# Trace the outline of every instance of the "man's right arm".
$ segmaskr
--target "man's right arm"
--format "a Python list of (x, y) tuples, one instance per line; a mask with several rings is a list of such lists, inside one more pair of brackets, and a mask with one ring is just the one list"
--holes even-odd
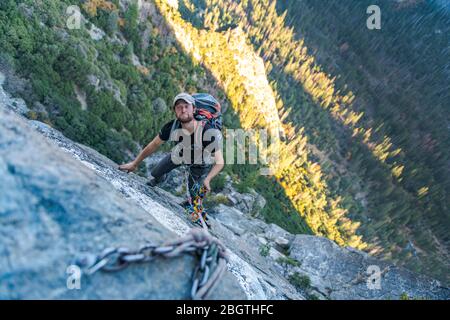
[(139, 153), (139, 154), (134, 161), (130, 162), (130, 163), (119, 166), (119, 169), (125, 171), (130, 172), (134, 171), (143, 160), (147, 157), (154, 153), (164, 142), (158, 135)]

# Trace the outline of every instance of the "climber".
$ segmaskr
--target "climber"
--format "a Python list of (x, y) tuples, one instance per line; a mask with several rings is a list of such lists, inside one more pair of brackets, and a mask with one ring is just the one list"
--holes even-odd
[(196, 101), (193, 96), (186, 93), (180, 93), (173, 99), (173, 108), (176, 118), (163, 126), (159, 133), (140, 153), (134, 161), (119, 166), (120, 170), (127, 172), (135, 171), (141, 161), (152, 154), (166, 141), (174, 141), (175, 146), (151, 171), (152, 176), (147, 184), (151, 186), (155, 186), (163, 181), (167, 173), (181, 165), (187, 165), (189, 174), (188, 187), (192, 198), (193, 196), (192, 191), (194, 187), (200, 185), (205, 187), (207, 192), (211, 191), (211, 180), (224, 168), (224, 161), (222, 151), (222, 136), (220, 131), (214, 126), (213, 122), (205, 121), (200, 121), (196, 119)]

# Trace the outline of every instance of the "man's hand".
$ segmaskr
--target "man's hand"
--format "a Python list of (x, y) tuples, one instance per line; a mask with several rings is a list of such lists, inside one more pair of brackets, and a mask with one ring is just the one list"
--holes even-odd
[(164, 141), (160, 139), (158, 135), (140, 152), (140, 153), (136, 158), (135, 160), (131, 162), (126, 164), (120, 165), (118, 169), (127, 172), (127, 173), (135, 171), (140, 163), (147, 157), (154, 153), (158, 148)]
[(119, 166), (119, 170), (127, 172), (127, 173), (135, 171), (137, 168), (137, 166), (133, 160), (132, 162), (125, 164)]
[(207, 179), (205, 179), (203, 183), (207, 191), (207, 192), (211, 192), (210, 181)]
[(217, 150), (214, 156), (214, 161), (215, 159), (216, 163), (208, 174), (203, 182), (203, 184), (208, 192), (211, 192), (211, 188), (210, 184), (211, 180), (212, 179), (223, 169), (224, 163), (223, 159), (222, 150), (220, 149), (218, 150)]
[(215, 153), (215, 164), (205, 179), (203, 183), (208, 192), (211, 192), (210, 181), (223, 169), (224, 165), (224, 161), (222, 153), (222, 150), (217, 150)]

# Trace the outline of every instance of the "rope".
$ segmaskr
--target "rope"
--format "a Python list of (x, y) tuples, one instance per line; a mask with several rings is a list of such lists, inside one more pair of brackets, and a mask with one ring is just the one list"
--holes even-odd
[[(190, 171), (190, 165), (185, 165), (185, 173), (186, 193), (187, 199), (188, 197), (189, 207), (185, 209), (191, 214), (191, 221), (193, 217), (197, 217), (196, 220), (199, 219), (203, 228), (208, 231), (208, 226), (204, 219), (203, 215), (204, 213), (206, 218), (206, 212), (204, 212), (203, 203), (203, 199), (206, 195), (207, 191), (205, 187), (203, 186), (202, 181), (197, 181), (193, 176)], [(191, 177), (194, 182), (195, 182), (190, 190), (189, 186), (189, 178)], [(191, 195), (194, 194), (194, 197)], [(193, 221), (194, 223), (197, 221)]]

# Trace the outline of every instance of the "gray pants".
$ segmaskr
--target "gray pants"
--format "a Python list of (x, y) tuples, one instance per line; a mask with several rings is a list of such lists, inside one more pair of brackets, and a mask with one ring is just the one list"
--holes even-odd
[[(188, 167), (189, 173), (188, 186), (191, 197), (196, 196), (192, 193), (194, 184), (197, 182), (201, 185), (209, 172), (211, 168), (211, 165), (191, 165)], [(165, 175), (174, 169), (180, 166), (173, 163), (171, 159), (171, 152), (165, 155), (163, 159), (152, 169), (151, 174), (156, 180), (157, 183), (161, 182), (165, 177)]]

